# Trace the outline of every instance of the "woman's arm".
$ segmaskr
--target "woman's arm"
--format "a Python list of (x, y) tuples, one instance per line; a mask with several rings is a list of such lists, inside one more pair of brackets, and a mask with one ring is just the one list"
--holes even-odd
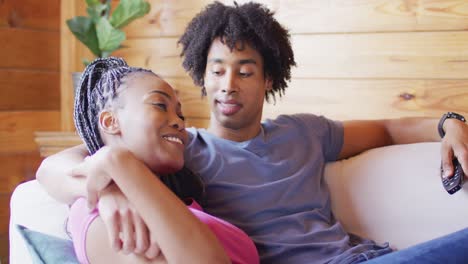
[[(54, 198), (59, 201), (70, 205), (79, 197), (87, 197), (87, 193), (93, 190), (94, 186), (87, 186), (87, 180), (86, 175), (72, 175), (71, 170), (83, 162), (88, 153), (87, 148), (83, 145), (79, 145), (65, 150), (48, 157), (43, 161), (36, 174), (36, 178), (47, 192)], [(136, 214), (122, 214), (121, 205), (127, 203), (123, 202), (110, 208), (108, 203), (101, 204), (100, 209), (103, 209), (104, 221), (102, 224), (106, 227), (103, 230), (106, 238), (112, 241), (122, 241), (122, 243), (110, 243), (115, 246), (111, 250), (118, 252), (125, 246), (137, 253), (142, 253), (149, 258), (154, 258), (155, 254), (158, 250), (158, 246), (154, 241), (149, 241), (146, 234), (138, 233), (134, 236), (120, 239), (118, 235), (124, 223), (130, 226), (134, 229), (146, 229), (145, 222), (139, 221), (140, 217)], [(107, 198), (111, 199), (115, 198), (113, 194), (108, 193)], [(105, 229), (115, 231), (105, 234)]]
[(68, 204), (73, 203), (79, 196), (86, 196), (86, 188), (85, 190), (86, 180), (84, 177), (73, 177), (70, 172), (70, 170), (80, 164), (88, 154), (88, 152), (83, 144), (65, 150), (50, 156), (43, 160), (36, 174), (36, 178), (49, 194), (58, 201)]
[(123, 149), (104, 147), (95, 154), (74, 171), (74, 173), (87, 175), (93, 181), (91, 177), (108, 178), (97, 180), (101, 182), (108, 182), (113, 181), (125, 195), (147, 225), (151, 239), (157, 243), (166, 261), (170, 263), (214, 263), (229, 263), (229, 260), (223, 248), (211, 230), (190, 212), (185, 204), (170, 191), (146, 166), (127, 150)]

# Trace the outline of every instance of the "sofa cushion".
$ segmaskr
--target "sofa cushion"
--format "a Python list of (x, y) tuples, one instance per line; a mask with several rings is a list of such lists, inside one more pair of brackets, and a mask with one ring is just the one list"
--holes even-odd
[(16, 227), (16, 224), (25, 226), (33, 230), (60, 238), (67, 239), (68, 237), (65, 231), (65, 223), (68, 212), (68, 206), (63, 204), (59, 203), (49, 196), (36, 180), (34, 180), (18, 185), (12, 195), (10, 202), (10, 226), (9, 230), (10, 250), (10, 263), (33, 263), (31, 258), (27, 250), (25, 243)]
[(468, 189), (466, 185), (458, 192), (453, 195), (449, 195), (442, 186), (440, 175), (440, 143), (417, 143), (419, 144), (397, 145), (370, 150), (350, 159), (327, 164), (325, 172), (325, 177), (331, 192), (332, 209), (337, 219), (341, 221), (347, 231), (381, 242), (390, 242), (390, 246), (400, 249), (468, 227)]

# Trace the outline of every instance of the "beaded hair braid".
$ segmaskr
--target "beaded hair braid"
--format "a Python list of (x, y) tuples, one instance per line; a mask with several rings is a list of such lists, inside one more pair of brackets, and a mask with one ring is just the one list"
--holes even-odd
[(125, 61), (120, 58), (110, 57), (108, 58), (99, 58), (95, 60), (87, 66), (80, 80), (80, 84), (75, 95), (74, 121), (78, 133), (84, 142), (90, 154), (93, 154), (104, 145), (98, 129), (98, 113), (105, 108), (111, 101), (117, 97), (117, 90), (122, 83), (122, 78), (133, 72), (147, 72), (152, 73), (152, 71), (140, 68), (133, 67), (129, 67)]
[[(80, 84), (76, 92), (75, 97), (74, 120), (76, 129), (79, 135), (84, 142), (90, 154), (97, 152), (104, 144), (99, 132), (98, 123), (98, 118), (99, 112), (109, 105), (117, 96), (117, 90), (122, 83), (122, 79), (130, 73), (139, 72), (146, 72), (157, 75), (151, 71), (142, 68), (130, 67), (122, 58), (111, 57), (107, 58), (99, 58), (95, 60), (87, 66), (80, 80)], [(205, 192), (204, 185), (200, 177), (184, 166), (181, 170), (175, 173), (166, 175), (160, 175), (160, 180), (181, 199), (192, 198), (201, 204)]]

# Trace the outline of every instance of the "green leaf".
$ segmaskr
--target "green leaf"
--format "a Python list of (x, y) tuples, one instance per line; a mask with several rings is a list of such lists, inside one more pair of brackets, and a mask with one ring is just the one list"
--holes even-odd
[(87, 12), (88, 14), (96, 24), (101, 17), (105, 16), (108, 12), (109, 7), (105, 4), (97, 4), (99, 5), (89, 6), (87, 8)]
[(88, 14), (96, 24), (99, 18), (104, 16), (108, 18), (111, 8), (111, 1), (109, 0), (104, 1), (102, 0), (86, 0), (87, 4), (87, 12)]
[(97, 22), (102, 15), (105, 10), (106, 6), (104, 5), (100, 5), (102, 6), (88, 7), (87, 10), (88, 16), (92, 18), (95, 23), (97, 23)]
[(99, 44), (99, 49), (105, 52), (111, 53), (113, 51), (119, 48), (121, 43), (125, 40), (126, 37), (124, 32), (120, 30), (115, 28), (110, 24), (108, 20), (104, 18), (100, 18), (96, 26), (96, 30)]
[(66, 22), (70, 30), (78, 39), (81, 42), (90, 49), (93, 54), (99, 57), (101, 56), (101, 51), (99, 47), (98, 36), (97, 38), (95, 25), (91, 19), (87, 17), (79, 16), (68, 20)]
[(111, 9), (111, 4), (112, 0), (106, 0), (105, 6), (106, 4), (107, 8), (107, 9), (105, 13), (105, 16), (108, 20), (109, 18), (109, 17)]
[(102, 56), (102, 58), (106, 58), (110, 56), (111, 52), (109, 52), (103, 51)]
[(116, 28), (121, 28), (125, 26), (137, 18), (141, 17), (148, 13), (150, 9), (150, 4), (143, 0), (121, 0), (116, 8), (112, 14), (110, 18), (110, 23)]
[(100, 0), (86, 0), (87, 6), (93, 6), (101, 4)]
[(91, 61), (86, 58), (84, 58), (83, 57), (82, 62), (85, 67), (89, 65), (91, 62)]

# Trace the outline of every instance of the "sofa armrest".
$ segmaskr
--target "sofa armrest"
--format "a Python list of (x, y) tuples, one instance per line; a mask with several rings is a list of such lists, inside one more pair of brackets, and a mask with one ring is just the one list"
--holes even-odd
[(15, 227), (16, 223), (22, 225), (37, 231), (63, 238), (68, 238), (64, 227), (69, 208), (67, 206), (56, 201), (48, 195), (36, 180), (33, 180), (28, 182), (18, 185), (13, 192), (10, 202), (10, 224), (9, 228), (10, 256), (10, 263), (15, 264), (32, 263), (32, 260), (27, 249), (24, 241)]
[(468, 227), (468, 189), (466, 185), (458, 192), (453, 195), (449, 195), (442, 186), (440, 178), (440, 143), (417, 143), (419, 144), (398, 145), (374, 149), (347, 160), (326, 164), (325, 177), (331, 192), (332, 209), (337, 219), (341, 221), (347, 231), (372, 239), (378, 242), (390, 242), (391, 246), (400, 249)]

